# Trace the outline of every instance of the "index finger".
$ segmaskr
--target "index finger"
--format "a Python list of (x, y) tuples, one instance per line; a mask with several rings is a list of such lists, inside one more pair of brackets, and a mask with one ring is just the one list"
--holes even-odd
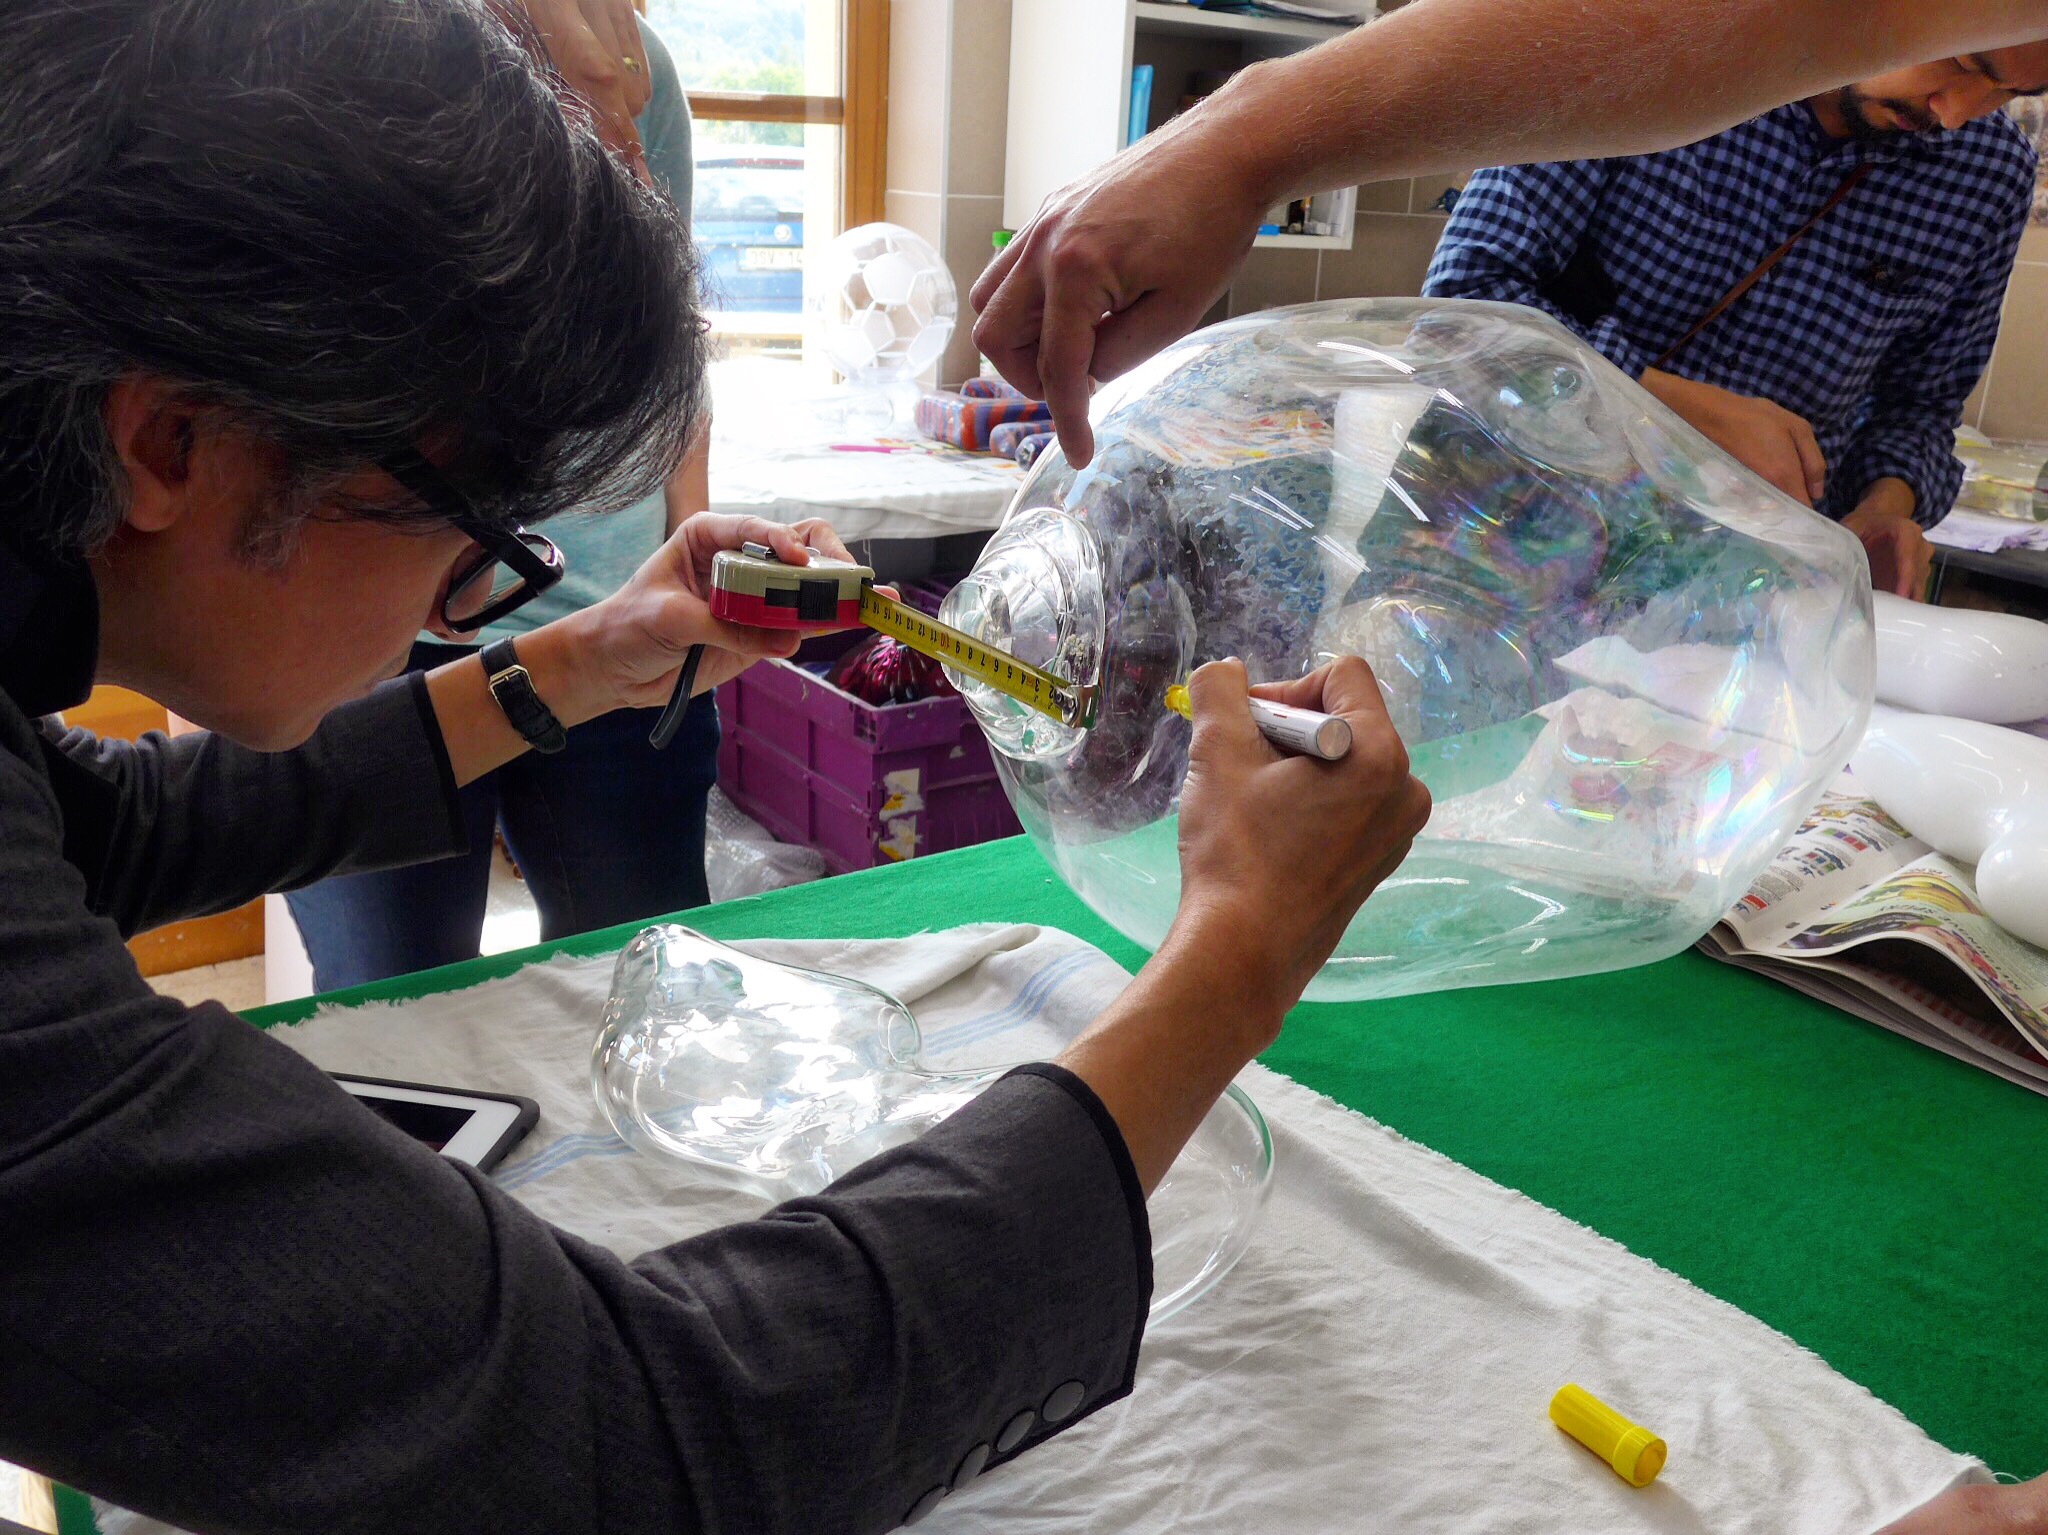
[(972, 330), (976, 346), (1008, 382), (1032, 399), (1044, 398), (1037, 357), (1044, 293), (1038, 270), (1025, 256), (1038, 245), (1038, 223), (1036, 219), (1003, 250), (987, 272), (976, 283), (970, 299), (982, 310)]
[(792, 531), (811, 548), (828, 558), (851, 563), (858, 563), (830, 524), (821, 519), (805, 519), (792, 525)]
[[(1019, 258), (1024, 247), (1024, 239), (1029, 230), (1028, 224), (1026, 230), (1013, 237), (993, 258), (976, 279), (971, 287), (969, 297), (971, 306), (979, 314), (989, 306)], [(976, 331), (978, 341), (980, 326), (977, 322)]]
[(1278, 753), (1264, 739), (1250, 713), (1246, 670), (1240, 659), (1233, 658), (1207, 663), (1194, 671), (1189, 680), (1188, 690), (1193, 718), (1191, 762), (1220, 753), (1239, 755), (1250, 752), (1263, 761), (1278, 761)]
[(780, 562), (796, 565), (808, 564), (809, 549), (795, 528), (759, 516), (704, 512), (686, 519), (670, 542), (686, 539), (707, 559), (710, 552), (739, 549), (743, 544), (750, 542), (766, 545)]
[(809, 564), (811, 549), (806, 540), (795, 527), (755, 517), (742, 517), (735, 519), (739, 526), (739, 542), (754, 542), (768, 545), (778, 560), (786, 564), (801, 566)]
[(1916, 537), (1917, 529), (1913, 524), (1904, 525), (1894, 539), (1897, 574), (1897, 595), (1913, 600), (1918, 599), (1931, 571), (1932, 547), (1924, 537)]
[(1036, 369), (1063, 453), (1073, 468), (1084, 467), (1092, 457), (1094, 444), (1088, 410), (1092, 387), (1089, 367), (1094, 352), (1096, 327), (1112, 305), (1104, 283), (1092, 275), (1063, 280), (1060, 259), (1055, 253), (1047, 262), (1052, 268), (1037, 345)]

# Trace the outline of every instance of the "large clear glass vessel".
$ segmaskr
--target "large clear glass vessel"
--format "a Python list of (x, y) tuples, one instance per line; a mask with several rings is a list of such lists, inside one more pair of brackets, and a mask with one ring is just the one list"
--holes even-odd
[(1841, 527), (1785, 498), (1689, 428), (1563, 327), (1530, 309), (1465, 301), (1328, 302), (1250, 315), (1200, 331), (1100, 392), (1094, 404), (1096, 459), (1078, 471), (1055, 451), (1041, 459), (972, 574), (951, 593), (943, 618), (1096, 694), (1091, 730), (1047, 722), (966, 675), (953, 675), (998, 750), (1001, 775), (1028, 834), (1071, 886), (1113, 925), (1147, 947), (1162, 939), (1178, 903), (1177, 809), (1192, 727), (1164, 705), (1165, 690), (1208, 659), (1242, 656), (1256, 681), (1298, 676), (1339, 653), (1368, 660), (1436, 809), (1406, 865), (1365, 905), (1308, 995), (1338, 1000), (1590, 973), (1663, 958), (1696, 941), (1739, 897), (1849, 757), (1873, 695), (1871, 601), (1863, 551)]

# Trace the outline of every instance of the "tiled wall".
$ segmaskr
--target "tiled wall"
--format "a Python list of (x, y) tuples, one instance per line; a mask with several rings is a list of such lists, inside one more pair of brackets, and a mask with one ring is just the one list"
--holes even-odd
[(942, 252), (959, 288), (960, 320), (938, 373), (942, 383), (956, 382), (977, 371), (968, 290), (992, 255), (991, 234), (1001, 223), (1007, 115), (1011, 0), (893, 0), (891, 7), (890, 76), (885, 217), (925, 235)]

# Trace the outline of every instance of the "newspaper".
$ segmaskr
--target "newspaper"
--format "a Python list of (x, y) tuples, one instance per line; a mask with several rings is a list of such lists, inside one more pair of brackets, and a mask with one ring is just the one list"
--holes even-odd
[(1698, 946), (1710, 956), (1765, 974), (1809, 995), (2043, 1094), (2048, 1094), (2048, 952), (2012, 936), (1983, 913), (1970, 867), (1943, 856), (1905, 831), (1843, 776), (1744, 897)]

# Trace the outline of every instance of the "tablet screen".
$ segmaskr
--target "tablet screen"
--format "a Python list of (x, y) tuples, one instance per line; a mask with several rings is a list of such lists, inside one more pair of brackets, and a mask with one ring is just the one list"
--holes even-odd
[(392, 1098), (359, 1094), (359, 1101), (409, 1136), (437, 1152), (443, 1151), (475, 1114), (475, 1109), (450, 1105), (403, 1101)]
[(529, 1099), (453, 1088), (352, 1077), (336, 1073), (335, 1080), (366, 1107), (402, 1133), (435, 1152), (485, 1171), (495, 1165), (537, 1120), (537, 1106)]

